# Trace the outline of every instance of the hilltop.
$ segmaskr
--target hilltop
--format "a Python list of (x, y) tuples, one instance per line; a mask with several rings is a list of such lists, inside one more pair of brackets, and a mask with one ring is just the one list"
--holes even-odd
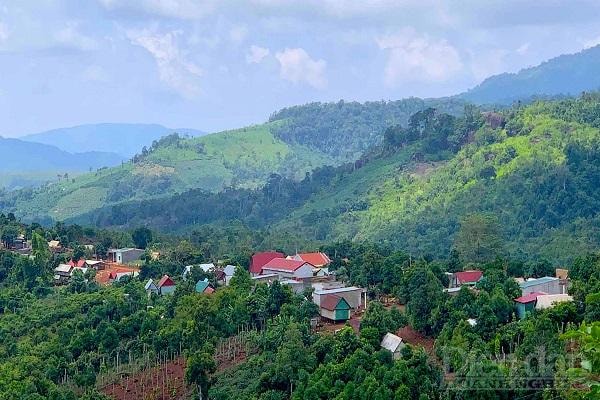
[(504, 73), (487, 78), (482, 83), (457, 97), (478, 104), (509, 104), (515, 101), (528, 99), (541, 96), (578, 95), (586, 91), (592, 91), (600, 89), (600, 49), (600, 45), (573, 54), (561, 55), (534, 67), (524, 69), (516, 73)]
[(155, 124), (109, 123), (101, 123), (99, 124), (89, 124), (51, 130), (19, 137), (21, 140), (52, 145), (69, 152), (89, 152), (94, 151), (118, 153), (124, 158), (130, 158), (141, 150), (144, 146), (149, 147), (152, 142), (172, 133), (194, 137), (201, 136), (207, 133), (198, 130), (185, 128), (179, 129), (168, 128), (161, 125)]

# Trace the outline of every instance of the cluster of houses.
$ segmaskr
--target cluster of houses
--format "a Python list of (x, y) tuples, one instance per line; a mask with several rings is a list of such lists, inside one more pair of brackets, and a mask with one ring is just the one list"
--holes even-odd
[[(534, 310), (540, 310), (552, 307), (557, 304), (563, 302), (568, 302), (573, 300), (571, 296), (567, 294), (569, 283), (568, 274), (568, 270), (564, 269), (556, 269), (556, 277), (547, 276), (538, 278), (515, 278), (521, 290), (521, 297), (514, 299), (516, 312), (517, 316), (522, 319)], [(476, 270), (469, 270), (457, 272), (447, 274), (449, 279), (449, 287), (443, 290), (448, 294), (455, 295), (460, 291), (461, 287), (466, 286), (474, 290), (476, 284), (484, 277), (482, 271)], [(472, 324), (476, 324), (475, 320)]]
[[(109, 249), (106, 260), (95, 260), (87, 259), (71, 260), (67, 263), (60, 263), (54, 270), (54, 280), (55, 284), (60, 285), (69, 283), (73, 276), (77, 273), (81, 273), (85, 275), (90, 269), (95, 271), (95, 279), (97, 283), (104, 285), (108, 285), (121, 279), (126, 276), (135, 277), (139, 275), (139, 268), (132, 266), (126, 264), (139, 260), (144, 251), (140, 249), (125, 248), (127, 249)], [(49, 248), (53, 251), (60, 252), (64, 250), (59, 241), (49, 241)]]
[[(353, 286), (348, 287), (343, 283), (335, 280), (334, 275), (330, 274), (328, 267), (332, 260), (323, 252), (303, 253), (287, 256), (279, 252), (270, 251), (255, 253), (250, 260), (249, 271), (254, 282), (271, 284), (276, 281), (283, 285), (289, 286), (294, 293), (301, 294), (308, 288), (312, 288), (312, 300), (319, 307), (321, 317), (327, 320), (335, 322), (344, 322), (350, 319), (353, 312), (365, 307), (366, 301), (366, 293), (364, 289)], [(199, 268), (205, 273), (214, 276), (214, 284), (206, 278), (199, 280), (195, 285), (195, 291), (199, 293), (212, 294), (217, 284), (228, 285), (237, 268), (231, 264), (220, 268), (211, 263), (203, 264), (186, 266), (182, 274), (183, 280), (188, 279), (194, 269)], [(165, 295), (174, 293), (176, 283), (166, 274), (157, 284), (151, 279), (147, 281), (145, 287), (148, 294)]]

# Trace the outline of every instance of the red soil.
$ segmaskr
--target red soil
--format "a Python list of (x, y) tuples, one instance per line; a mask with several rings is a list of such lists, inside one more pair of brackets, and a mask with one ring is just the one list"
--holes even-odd
[(191, 390), (185, 384), (184, 378), (185, 370), (185, 360), (181, 357), (160, 367), (155, 367), (141, 371), (130, 376), (123, 376), (120, 381), (108, 385), (101, 389), (104, 394), (116, 400), (181, 400), (190, 398)]

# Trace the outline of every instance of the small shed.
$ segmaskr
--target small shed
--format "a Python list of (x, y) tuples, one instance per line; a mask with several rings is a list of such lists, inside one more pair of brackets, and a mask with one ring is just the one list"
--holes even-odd
[(320, 309), (320, 315), (323, 317), (335, 322), (341, 322), (346, 321), (350, 319), (350, 313), (351, 307), (346, 300), (342, 297), (332, 294), (323, 296), (321, 300)]
[(401, 358), (401, 351), (405, 346), (405, 344), (401, 338), (394, 334), (388, 332), (382, 340), (381, 344), (381, 348), (385, 349), (391, 352), (394, 360)]
[(195, 288), (195, 292), (198, 293), (211, 294), (214, 292), (214, 288), (209, 283), (208, 279), (203, 279), (205, 280), (200, 280), (196, 283)]
[(145, 284), (144, 288), (149, 295), (152, 294), (159, 294), (159, 290), (157, 286), (152, 279), (149, 279), (147, 283)]
[(176, 285), (175, 283), (168, 275), (164, 275), (160, 280), (157, 285), (158, 290), (161, 295), (173, 294), (175, 291)]
[(515, 299), (516, 306), (517, 316), (521, 319), (525, 318), (528, 314), (532, 313), (535, 308), (538, 296), (546, 294), (543, 292), (533, 292)]

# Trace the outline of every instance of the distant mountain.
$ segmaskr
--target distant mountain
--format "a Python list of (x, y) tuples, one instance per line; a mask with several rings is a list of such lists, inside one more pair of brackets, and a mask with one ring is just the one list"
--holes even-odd
[(534, 97), (565, 95), (577, 95), (585, 91), (592, 91), (600, 89), (600, 45), (582, 51), (576, 54), (562, 55), (545, 62), (537, 66), (521, 70), (517, 73), (505, 73), (488, 78), (479, 85), (457, 97), (479, 104), (509, 104), (517, 100), (524, 100)]
[(102, 167), (110, 167), (120, 164), (125, 158), (115, 153), (94, 151), (88, 152), (71, 153), (50, 145), (25, 141), (18, 139), (0, 137), (0, 173), (13, 172), (27, 172), (38, 171), (42, 172), (55, 171), (73, 172), (77, 171), (81, 172)]
[(140, 152), (144, 145), (148, 147), (157, 139), (175, 132), (187, 136), (203, 136), (205, 132), (187, 128), (174, 129), (155, 124), (102, 123), (82, 125), (68, 128), (62, 128), (29, 135), (19, 138), (27, 141), (53, 145), (65, 151), (77, 153), (95, 151), (116, 153), (128, 158)]

